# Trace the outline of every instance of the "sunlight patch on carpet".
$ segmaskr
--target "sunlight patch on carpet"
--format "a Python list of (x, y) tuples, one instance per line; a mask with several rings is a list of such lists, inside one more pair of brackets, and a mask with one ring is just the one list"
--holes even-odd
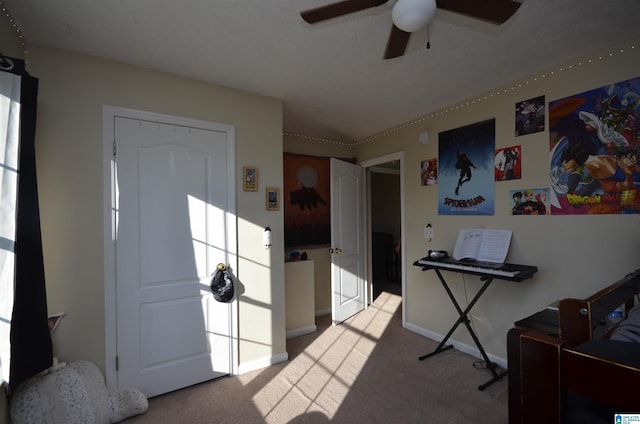
[(328, 420), (332, 419), (360, 375), (367, 362), (369, 355), (375, 352), (377, 341), (381, 338), (402, 301), (401, 297), (383, 292), (370, 307), (340, 324), (328, 328), (309, 346), (300, 354), (291, 360), (275, 378), (253, 396), (252, 400), (267, 423), (282, 423), (304, 415), (324, 415)]

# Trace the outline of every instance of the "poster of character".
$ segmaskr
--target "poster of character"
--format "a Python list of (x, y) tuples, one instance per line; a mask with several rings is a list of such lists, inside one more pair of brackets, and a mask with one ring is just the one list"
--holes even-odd
[(515, 107), (515, 137), (519, 136), (544, 131), (545, 127), (545, 96), (541, 96), (517, 103)]
[(510, 212), (511, 215), (550, 215), (549, 188), (535, 188), (531, 189), (511, 190), (510, 194), (512, 201)]
[(436, 157), (431, 159), (421, 161), (421, 185), (425, 186), (437, 184), (438, 178), (438, 172), (437, 161)]
[(438, 182), (439, 197), (438, 212), (441, 215), (494, 215), (495, 193), (494, 175), (495, 159), (495, 118), (455, 129), (439, 133)]
[(640, 154), (640, 77), (606, 86), (549, 103), (549, 115), (551, 203), (551, 213), (560, 215), (573, 214), (635, 214), (640, 212), (640, 168), (638, 161)]
[(282, 201), (285, 225), (284, 230), (285, 248), (317, 246), (329, 245), (331, 241), (330, 226), (330, 158), (301, 155), (290, 153), (284, 153), (283, 160), (284, 173), (283, 196)]
[(504, 181), (508, 180), (521, 179), (521, 169), (522, 151), (521, 146), (512, 146), (496, 150), (495, 157), (495, 181)]

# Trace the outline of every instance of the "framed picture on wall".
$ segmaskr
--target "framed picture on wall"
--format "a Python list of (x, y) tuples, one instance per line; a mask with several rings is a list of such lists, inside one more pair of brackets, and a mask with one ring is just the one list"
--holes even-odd
[(330, 246), (331, 239), (330, 224), (330, 158), (304, 155), (285, 152), (283, 156), (284, 177), (283, 188), (283, 203), (285, 248), (305, 248)]
[(273, 187), (266, 187), (266, 209), (271, 211), (275, 211), (279, 210), (280, 206), (279, 192), (279, 188)]
[(256, 167), (245, 166), (243, 169), (243, 191), (258, 191), (258, 170)]

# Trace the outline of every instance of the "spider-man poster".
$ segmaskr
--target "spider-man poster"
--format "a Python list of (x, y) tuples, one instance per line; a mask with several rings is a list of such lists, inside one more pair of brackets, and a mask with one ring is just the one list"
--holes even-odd
[(439, 197), (438, 214), (443, 215), (493, 215), (495, 199), (494, 175), (495, 161), (495, 119), (486, 121), (439, 133), (439, 155), (438, 160), (439, 170), (438, 177)]
[(640, 155), (640, 77), (602, 87), (549, 103), (550, 169), (551, 191), (551, 214), (634, 214), (640, 212), (640, 167), (638, 163)]

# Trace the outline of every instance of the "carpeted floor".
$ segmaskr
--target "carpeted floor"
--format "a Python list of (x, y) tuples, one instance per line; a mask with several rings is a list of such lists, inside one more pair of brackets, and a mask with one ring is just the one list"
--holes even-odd
[(126, 420), (127, 424), (162, 423), (231, 423), (235, 424), (264, 423), (507, 423), (507, 378), (503, 379), (481, 392), (476, 387), (490, 379), (488, 370), (476, 368), (477, 359), (452, 349), (420, 362), (418, 357), (435, 349), (437, 343), (401, 327), (401, 297), (384, 291), (369, 308), (337, 326), (330, 325), (330, 316), (317, 318), (318, 332), (288, 340), (287, 346), (289, 361), (243, 375), (223, 378), (150, 399), (149, 409), (146, 414)]

